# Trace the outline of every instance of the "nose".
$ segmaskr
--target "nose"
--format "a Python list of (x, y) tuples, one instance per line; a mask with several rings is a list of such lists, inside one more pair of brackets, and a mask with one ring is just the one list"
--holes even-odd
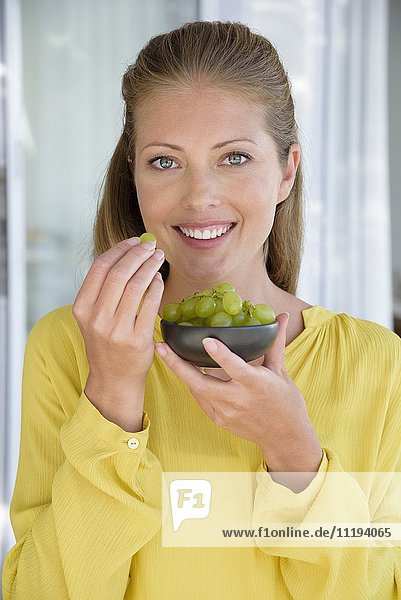
[(201, 211), (212, 207), (216, 207), (222, 205), (222, 191), (215, 175), (212, 169), (198, 169), (187, 170), (185, 177), (185, 181), (182, 193), (181, 203), (183, 207), (197, 211)]

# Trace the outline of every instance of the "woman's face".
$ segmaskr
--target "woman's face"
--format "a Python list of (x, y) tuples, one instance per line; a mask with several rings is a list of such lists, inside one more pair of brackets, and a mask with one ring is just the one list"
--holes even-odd
[[(187, 279), (204, 282), (230, 280), (230, 275), (238, 270), (251, 268), (255, 261), (263, 260), (263, 245), (272, 228), (276, 205), (288, 196), (294, 180), (299, 157), (298, 147), (293, 147), (289, 159), (289, 167), (283, 171), (280, 167), (273, 140), (265, 131), (262, 109), (237, 94), (210, 87), (183, 91), (164, 91), (141, 106), (136, 113), (136, 140), (134, 174), (139, 204), (146, 230), (156, 234), (158, 247), (163, 249), (171, 267)], [(178, 229), (179, 224), (192, 232), (208, 229), (212, 238), (223, 224), (236, 223), (232, 229), (219, 238), (191, 241)]]

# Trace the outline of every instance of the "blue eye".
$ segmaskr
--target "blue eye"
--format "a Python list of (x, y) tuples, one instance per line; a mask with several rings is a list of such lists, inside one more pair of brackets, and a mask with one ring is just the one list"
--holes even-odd
[[(236, 152), (232, 152), (226, 156), (225, 160), (230, 159), (228, 158), (233, 157), (235, 158), (234, 162), (229, 163), (233, 166), (240, 166), (251, 160), (251, 156), (245, 153)], [(241, 162), (241, 157), (246, 158), (247, 160), (243, 162)]]
[[(147, 163), (157, 170), (172, 170), (172, 166), (175, 162), (175, 160), (168, 156), (157, 156), (148, 160)], [(231, 159), (229, 158), (234, 157), (234, 161), (232, 163), (230, 160), (230, 166), (241, 166), (249, 162), (252, 158), (249, 154), (235, 151), (230, 153), (226, 156), (224, 160)], [(241, 162), (241, 157), (247, 159)], [(156, 166), (156, 164), (159, 160), (159, 166)]]
[(159, 156), (153, 158), (148, 161), (148, 164), (152, 165), (158, 161), (160, 161), (160, 168), (158, 167), (154, 167), (158, 170), (171, 170), (169, 166), (168, 165), (169, 163), (171, 167), (171, 164), (175, 162), (174, 161), (173, 159), (167, 156)]

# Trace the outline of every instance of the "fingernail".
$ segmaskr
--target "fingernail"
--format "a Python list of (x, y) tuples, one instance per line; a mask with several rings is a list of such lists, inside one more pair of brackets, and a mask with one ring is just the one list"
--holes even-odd
[(148, 241), (141, 243), (141, 246), (147, 250), (154, 250), (156, 245), (155, 242), (151, 241)]
[(164, 258), (164, 253), (161, 249), (157, 249), (153, 255), (155, 258), (160, 260)]
[(139, 241), (139, 237), (135, 236), (126, 240), (127, 243), (133, 246), (138, 244), (140, 240)]
[(167, 352), (165, 347), (163, 344), (157, 343), (155, 347), (158, 354), (163, 358), (167, 355)]
[(202, 341), (203, 344), (207, 351), (208, 351), (212, 353), (217, 351), (218, 347), (215, 341), (211, 338), (204, 338)]

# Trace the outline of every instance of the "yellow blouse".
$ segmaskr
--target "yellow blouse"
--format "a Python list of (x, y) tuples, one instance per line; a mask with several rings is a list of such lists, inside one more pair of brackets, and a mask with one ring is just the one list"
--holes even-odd
[[(401, 548), (394, 545), (376, 548), (270, 547), (167, 547), (162, 545), (160, 482), (164, 472), (255, 472), (257, 480), (253, 518), (255, 523), (266, 523), (284, 511), (289, 522), (307, 522), (314, 511), (326, 511), (342, 522), (344, 515), (364, 515), (373, 522), (400, 522), (400, 494), (395, 491), (390, 477), (379, 498), (360, 488), (348, 472), (401, 472), (401, 341), (396, 334), (377, 324), (314, 306), (303, 311), (305, 330), (285, 348), (285, 365), (306, 401), (309, 415), (324, 450), (319, 473), (344, 472), (344, 483), (339, 490), (325, 480), (317, 485), (315, 478), (303, 492), (296, 494), (271, 479), (259, 447), (212, 423), (183, 383), (157, 355), (147, 377), (142, 432), (127, 432), (105, 419), (83, 393), (89, 370), (83, 339), (69, 304), (51, 312), (38, 321), (29, 334), (25, 351), (22, 391), (22, 419), (19, 464), (10, 513), (16, 543), (6, 557), (2, 572), (3, 600), (178, 600), (182, 599), (255, 600), (280, 599), (383, 600), (401, 598)], [(155, 341), (161, 341), (160, 316), (155, 320)]]

